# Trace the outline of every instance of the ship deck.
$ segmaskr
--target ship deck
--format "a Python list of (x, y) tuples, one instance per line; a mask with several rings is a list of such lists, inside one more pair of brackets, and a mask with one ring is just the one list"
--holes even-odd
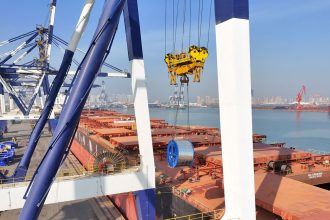
[[(311, 219), (326, 219), (325, 216), (330, 216), (330, 207), (325, 204), (330, 192), (313, 186), (311, 186), (330, 182), (330, 167), (322, 163), (330, 158), (326, 156), (317, 155), (297, 149), (283, 147), (283, 143), (275, 144), (260, 143), (267, 138), (263, 134), (253, 134), (255, 175), (257, 214), (257, 219), (306, 219), (306, 215)], [(202, 126), (169, 126), (165, 121), (156, 119), (151, 122), (153, 146), (155, 154), (156, 172), (160, 187), (171, 187), (174, 194), (201, 211), (208, 212), (212, 210), (224, 208), (222, 165), (222, 155), (219, 129)], [(113, 149), (125, 149), (129, 151), (138, 149), (138, 140), (135, 129), (134, 116), (112, 112), (94, 111), (85, 113), (80, 123), (80, 127), (87, 130), (91, 133), (98, 133), (101, 139), (107, 139)], [(173, 139), (191, 140), (195, 148), (195, 155), (205, 159), (206, 165), (202, 165), (198, 169), (189, 167), (169, 168), (165, 160), (164, 151), (168, 142)], [(267, 170), (268, 161), (279, 161), (284, 162), (292, 167), (292, 173), (273, 173)], [(133, 132), (128, 135), (118, 135), (112, 136), (105, 133), (115, 128)], [(193, 192), (188, 195), (181, 192), (182, 189), (189, 189)], [(166, 182), (160, 182), (160, 175), (166, 175)], [(104, 134), (100, 135), (100, 128)], [(106, 114), (110, 119), (104, 118)]]
[[(173, 194), (182, 199), (199, 210), (207, 212), (212, 210), (224, 208), (221, 141), (219, 131), (215, 128), (210, 128), (203, 126), (171, 126), (161, 119), (152, 119), (151, 125), (158, 186), (171, 188)], [(272, 145), (256, 142), (254, 146), (255, 181), (256, 191), (257, 219), (323, 219), (330, 215), (330, 207), (326, 202), (330, 192), (313, 186), (330, 182), (330, 165), (324, 162), (329, 161), (330, 155), (319, 155), (295, 149), (282, 147), (282, 144)], [(134, 159), (138, 154), (138, 140), (136, 134), (135, 118), (131, 115), (107, 111), (85, 111), (81, 119), (78, 131), (82, 134), (87, 135), (90, 141), (98, 145), (97, 149), (104, 151), (118, 152), (125, 149), (125, 155)], [(174, 138), (190, 140), (195, 148), (195, 155), (199, 158), (203, 158), (205, 163), (193, 168), (186, 167), (172, 168), (167, 167), (164, 152), (168, 141)], [(71, 150), (74, 154), (70, 154), (64, 165), (63, 169), (78, 170), (86, 168), (86, 163), (93, 155), (88, 152), (91, 147), (83, 146), (75, 140)], [(17, 125), (11, 125), (9, 130), (8, 137), (16, 136), (20, 146), (17, 151), (18, 158), (24, 151), (24, 147), (31, 129), (29, 124), (24, 123)], [(30, 173), (32, 173), (45, 151), (51, 135), (45, 130), (43, 136), (40, 141), (37, 152), (32, 160)], [(290, 165), (293, 173), (275, 173), (267, 169), (268, 161), (282, 161)], [(265, 139), (266, 135), (254, 134), (252, 139), (259, 142)], [(165, 175), (168, 181), (164, 184), (160, 180), (160, 175)], [(183, 192), (182, 189), (191, 189), (190, 195)], [(67, 207), (64, 203), (61, 210)], [(54, 207), (52, 204), (44, 207)], [(13, 169), (14, 164), (8, 169)]]

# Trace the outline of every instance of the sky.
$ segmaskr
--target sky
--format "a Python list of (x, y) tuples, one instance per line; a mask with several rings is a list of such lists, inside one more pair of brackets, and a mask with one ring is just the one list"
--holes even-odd
[[(319, 93), (330, 97), (330, 1), (326, 0), (250, 0), (250, 29), (252, 86), (255, 96), (282, 96), (290, 98), (294, 98), (301, 86), (306, 85), (308, 95)], [(152, 101), (157, 100), (166, 101), (173, 91), (174, 87), (170, 86), (166, 66), (163, 60), (165, 52), (165, 1), (168, 5), (167, 10), (166, 47), (168, 52), (172, 52), (172, 4), (173, 0), (138, 0), (144, 57), (149, 98)], [(13, 0), (2, 0), (0, 26), (0, 41), (33, 30), (37, 24), (47, 24), (48, 9), (50, 0), (35, 0), (31, 1)], [(209, 56), (205, 64), (205, 69), (200, 83), (190, 83), (190, 97), (203, 96), (218, 96), (215, 44), (214, 11), (212, 10), (210, 22), (210, 32), (208, 29), (210, 0), (202, 0), (204, 6), (201, 39), (201, 45), (206, 46), (208, 35), (210, 38), (208, 47)], [(84, 0), (58, 0), (57, 6), (54, 33), (68, 42), (79, 16)], [(129, 69), (124, 25), (122, 18), (107, 62), (121, 69)], [(78, 47), (86, 51), (89, 45), (98, 21), (104, 1), (96, 0), (88, 26)], [(131, 83), (129, 79), (98, 78), (96, 83), (100, 84), (104, 80), (108, 94), (131, 93)], [(187, 2), (192, 1), (192, 19), (191, 44), (197, 44), (197, 0), (187, 0)], [(176, 48), (181, 50), (182, 30), (183, 0), (179, 0), (179, 13)], [(58, 67), (63, 55), (59, 49), (53, 47), (51, 61), (52, 66)], [(189, 20), (187, 11), (186, 17), (184, 41), (184, 48), (188, 48), (188, 32)], [(77, 53), (76, 59), (82, 59), (82, 54)], [(100, 93), (100, 88), (94, 89), (93, 93)], [(4, 52), (5, 48), (0, 48), (0, 52)], [(77, 67), (73, 64), (72, 69)]]

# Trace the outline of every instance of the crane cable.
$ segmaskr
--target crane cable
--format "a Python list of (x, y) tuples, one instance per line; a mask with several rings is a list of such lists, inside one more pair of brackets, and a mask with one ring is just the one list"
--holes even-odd
[(184, 0), (183, 13), (182, 32), (182, 37), (181, 48), (181, 52), (183, 52), (184, 44), (185, 27), (185, 23), (186, 11), (186, 0)]
[(165, 40), (164, 51), (164, 55), (166, 55), (167, 49), (167, 0), (165, 0), (165, 12), (164, 19), (165, 17), (164, 21), (165, 25), (164, 23), (165, 29), (165, 34), (164, 39), (165, 37), (164, 42)]
[(189, 45), (188, 43), (189, 47), (191, 44), (191, 0), (190, 0), (189, 5)]
[[(178, 22), (178, 18), (179, 0), (177, 0), (176, 9), (175, 24), (174, 39), (174, 46), (173, 53), (177, 52), (176, 51), (176, 46), (177, 32)], [(174, 3), (174, 0), (173, 1)]]
[(189, 80), (187, 83), (187, 119), (188, 131), (190, 131), (190, 107), (189, 92)]
[[(186, 75), (187, 82), (183, 82), (180, 79), (180, 84), (176, 106), (176, 110), (174, 124), (174, 128), (176, 131), (176, 128), (181, 99), (181, 92), (183, 84), (185, 83), (187, 84), (187, 88), (186, 92), (187, 96), (187, 123), (189, 131), (190, 129), (190, 111), (189, 88), (189, 79)], [(177, 31), (178, 25), (178, 21), (179, 1), (172, 0), (172, 24), (173, 50), (173, 54), (175, 54), (176, 50)], [(204, 2), (200, 0), (198, 2), (198, 11), (197, 32), (197, 36), (198, 46), (200, 47), (201, 43), (201, 39), (202, 31), (203, 20)], [(183, 52), (185, 32), (186, 10), (187, 4), (186, 0), (184, 0), (183, 5), (182, 33), (181, 46), (181, 52)], [(207, 49), (209, 44), (211, 20), (212, 4), (213, 0), (210, 0), (208, 24), (207, 43), (206, 42)], [(193, 1), (189, 0), (189, 37), (188, 35), (189, 43), (189, 47), (191, 43), (191, 32), (192, 20), (191, 16), (192, 8), (192, 2)], [(167, 48), (167, 0), (165, 0), (165, 55)], [(172, 137), (174, 140), (175, 135), (175, 131)], [(174, 6), (176, 2), (176, 7)]]
[(210, 32), (211, 18), (212, 10), (212, 6), (213, 0), (210, 0), (209, 15), (208, 26), (208, 30), (207, 41), (206, 48), (208, 48), (209, 44)]
[(201, 5), (201, 0), (198, 0), (198, 14), (197, 29), (197, 43), (199, 48), (200, 44), (200, 23), (201, 17), (200, 19), (201, 15), (200, 11)]
[[(174, 140), (176, 136), (176, 132), (175, 131), (176, 131), (177, 123), (178, 116), (180, 104), (181, 96), (182, 83), (180, 83), (180, 86), (178, 91), (178, 95), (176, 107), (175, 118), (174, 123), (174, 133), (172, 135), (172, 139)], [(176, 86), (177, 88), (177, 85)]]

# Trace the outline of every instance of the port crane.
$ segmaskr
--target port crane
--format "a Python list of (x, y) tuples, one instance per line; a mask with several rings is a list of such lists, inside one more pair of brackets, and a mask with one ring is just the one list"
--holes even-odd
[(301, 89), (300, 90), (296, 96), (297, 105), (296, 108), (297, 111), (301, 111), (302, 109), (301, 101), (302, 101), (304, 95), (306, 95), (306, 89), (305, 85), (302, 85)]
[[(37, 218), (43, 205), (47, 200), (52, 202), (65, 201), (97, 196), (103, 194), (110, 194), (128, 191), (136, 191), (136, 198), (139, 209), (139, 219), (155, 219), (155, 171), (151, 138), (150, 124), (142, 47), (137, 0), (106, 0), (103, 9), (99, 22), (89, 48), (75, 75), (67, 100), (63, 107), (59, 120), (47, 151), (28, 187), (20, 186), (0, 190), (3, 205), (7, 200), (9, 204), (20, 205), (24, 204), (20, 217), (21, 220)], [(119, 17), (123, 12), (124, 18), (129, 60), (131, 64), (132, 83), (137, 129), (141, 158), (141, 168), (134, 173), (99, 177), (89, 177), (76, 180), (54, 181), (56, 173), (68, 154), (81, 113), (93, 83), (110, 50), (119, 22)], [(226, 211), (224, 219), (255, 219), (255, 207), (252, 146), (251, 82), (250, 74), (249, 35), (249, 17), (248, 0), (214, 0), (216, 28), (216, 44), (219, 84), (221, 131)], [(72, 55), (76, 48), (69, 46), (60, 65), (65, 73), (72, 59)], [(53, 95), (48, 95), (51, 104), (59, 91), (54, 90)], [(25, 202), (18, 196), (25, 191)], [(121, 184), (124, 183), (130, 183), (125, 190)], [(47, 118), (47, 113), (42, 113), (43, 117)], [(84, 191), (80, 193), (72, 187), (78, 187), (78, 191)], [(78, 41), (73, 39), (74, 47)], [(95, 1), (90, 0), (86, 1), (90, 4)], [(191, 56), (189, 62), (194, 62)], [(85, 188), (97, 189), (92, 191)], [(194, 66), (198, 68), (202, 67), (198, 65)], [(41, 133), (37, 132), (36, 137)], [(56, 193), (60, 190), (61, 194)], [(180, 60), (178, 64), (182, 64)]]

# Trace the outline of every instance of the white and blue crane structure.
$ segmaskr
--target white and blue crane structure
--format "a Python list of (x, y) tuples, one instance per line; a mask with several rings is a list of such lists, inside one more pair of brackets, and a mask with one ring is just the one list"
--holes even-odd
[[(124, 192), (135, 191), (140, 219), (155, 219), (155, 170), (153, 153), (144, 65), (137, 0), (106, 0), (103, 9), (99, 22), (89, 48), (83, 60), (77, 69), (67, 100), (64, 105), (47, 151), (28, 186), (24, 185), (18, 185), (0, 190), (1, 201), (0, 206), (9, 209), (23, 207), (19, 219), (37, 219), (44, 203), (48, 203), (80, 199)], [(140, 168), (134, 172), (116, 174), (109, 176), (88, 176), (83, 178), (59, 181), (55, 181), (56, 174), (68, 153), (78, 125), (80, 116), (90, 91), (102, 65), (110, 52), (113, 40), (115, 36), (120, 16), (123, 12), (124, 18), (129, 61), (131, 65), (131, 78), (141, 163)], [(249, 32), (249, 15), (248, 0), (214, 0), (216, 27), (216, 44), (218, 71), (218, 83), (219, 87), (221, 131), (226, 211), (223, 219), (255, 219), (255, 208), (252, 135), (251, 86)], [(77, 43), (77, 38), (74, 34), (65, 53), (61, 66), (55, 78), (61, 78), (50, 88), (43, 111), (35, 129), (36, 133), (29, 141), (28, 156), (22, 170), (16, 170), (24, 176), (35, 147), (32, 143), (37, 141), (50, 113), (57, 94), (64, 80), (63, 76), (68, 72)], [(21, 101), (13, 99), (21, 105), (22, 110), (27, 111)], [(93, 4), (93, 0), (86, 0), (88, 4)], [(35, 37), (35, 33), (29, 33)], [(22, 199), (23, 193), (25, 201)]]

